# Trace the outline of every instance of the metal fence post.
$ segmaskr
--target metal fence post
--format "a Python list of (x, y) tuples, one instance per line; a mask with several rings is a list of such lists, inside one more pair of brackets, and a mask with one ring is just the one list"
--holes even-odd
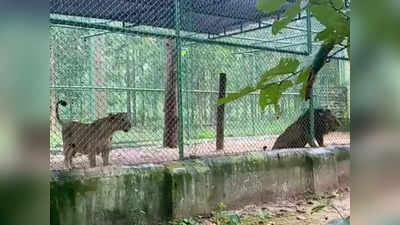
[(184, 159), (184, 145), (183, 140), (184, 142), (183, 133), (183, 111), (182, 106), (183, 108), (182, 99), (182, 87), (181, 54), (181, 39), (180, 35), (181, 25), (180, 2), (180, 0), (175, 0), (175, 26), (176, 24), (175, 30), (176, 40), (177, 62), (177, 71), (178, 83), (177, 81), (178, 87), (178, 141), (179, 159), (182, 160)]
[[(186, 121), (187, 125), (186, 130), (186, 137), (189, 143), (191, 140), (191, 135), (192, 137), (191, 130), (191, 116), (193, 112), (192, 109), (191, 101), (192, 95), (190, 91), (191, 89), (190, 77), (192, 74), (192, 61), (189, 62), (186, 58), (185, 66), (187, 63), (185, 80), (186, 92), (186, 112), (187, 110), (186, 117), (187, 115)], [(189, 60), (193, 59), (192, 58), (192, 51), (189, 51), (188, 56)]]
[[(216, 129), (216, 149), (219, 150), (223, 150), (224, 148), (224, 134), (225, 114), (224, 110), (225, 106), (224, 104), (217, 107), (217, 111), (216, 124), (217, 124)], [(219, 94), (218, 98), (220, 99), (225, 97), (226, 85), (226, 76), (225, 72), (220, 74), (219, 87)]]
[[(252, 124), (252, 131), (253, 136), (256, 136), (256, 127), (255, 127), (257, 116), (256, 117), (257, 110), (256, 112), (257, 102), (257, 97), (258, 96), (255, 95), (251, 96), (251, 106)], [(249, 57), (252, 61), (252, 64), (251, 79), (256, 81), (257, 77), (256, 60), (254, 55), (249, 56)], [(249, 83), (252, 85), (253, 85), (253, 83)]]

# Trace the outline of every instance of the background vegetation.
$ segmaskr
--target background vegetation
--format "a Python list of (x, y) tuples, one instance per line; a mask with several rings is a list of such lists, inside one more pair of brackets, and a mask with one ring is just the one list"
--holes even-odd
[[(63, 99), (69, 103), (68, 107), (61, 108), (61, 118), (89, 122), (110, 112), (129, 111), (136, 128), (127, 133), (118, 133), (114, 139), (115, 143), (135, 146), (148, 144), (160, 145), (163, 136), (164, 98), (164, 90), (166, 59), (165, 39), (111, 33), (95, 30), (50, 26), (51, 77), (51, 104), (53, 108), (51, 116), (51, 145), (53, 149), (62, 143), (59, 126), (55, 121), (54, 106), (56, 100)], [(305, 60), (304, 56), (262, 51), (251, 51), (237, 48), (195, 43), (184, 42), (182, 50), (183, 100), (184, 129), (185, 143), (193, 143), (201, 139), (215, 138), (215, 117), (217, 102), (219, 73), (223, 72), (227, 74), (227, 93), (234, 92), (246, 85), (255, 84), (260, 74), (277, 64), (282, 57), (293, 57), (299, 60)], [(272, 135), (280, 133), (309, 106), (299, 96), (299, 87), (294, 86), (286, 90), (279, 104), (283, 114), (277, 119), (272, 108), (268, 108), (263, 112), (258, 105), (258, 92), (244, 97), (225, 107), (226, 116), (225, 135), (233, 137)], [(347, 97), (349, 82), (349, 70), (347, 62), (340, 60), (331, 60), (322, 70), (315, 86), (317, 95), (315, 105), (331, 108), (341, 118), (349, 118)], [(253, 37), (267, 34), (261, 30), (251, 33)], [(329, 89), (329, 93), (323, 92)]]

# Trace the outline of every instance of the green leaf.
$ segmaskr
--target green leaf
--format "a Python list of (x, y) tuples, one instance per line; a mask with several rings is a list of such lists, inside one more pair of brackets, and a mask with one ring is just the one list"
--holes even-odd
[(344, 1), (342, 0), (331, 0), (333, 5), (335, 8), (336, 9), (343, 9), (344, 7)]
[(307, 84), (307, 82), (304, 82), (302, 85), (302, 87), (299, 92), (301, 98), (304, 99), (305, 99)]
[(270, 104), (274, 104), (274, 94), (278, 92), (279, 88), (279, 84), (277, 83), (274, 83), (267, 85), (262, 89), (261, 88), (259, 99), (259, 105), (262, 110), (266, 110), (264, 109)]
[(311, 0), (311, 4), (316, 5), (329, 5), (330, 4), (330, 0)]
[(305, 97), (307, 85), (307, 81), (309, 76), (311, 72), (311, 66), (307, 67), (302, 69), (304, 70), (298, 75), (296, 82), (298, 84), (302, 83), (302, 86), (299, 92), (301, 98), (304, 99)]
[(263, 89), (260, 93), (263, 93), (263, 94), (260, 94), (259, 99), (259, 105), (262, 110), (264, 110), (269, 103), (270, 105), (270, 99), (267, 97), (269, 96), (264, 93), (263, 92)]
[(310, 8), (313, 14), (320, 23), (326, 27), (326, 29), (317, 35), (317, 39), (327, 42), (330, 42), (335, 44), (340, 43), (347, 37), (350, 35), (350, 21), (346, 19), (343, 15), (340, 14), (330, 6), (322, 5), (314, 5)]
[(335, 10), (332, 7), (324, 5), (314, 5), (311, 7), (311, 11), (318, 21), (323, 25), (327, 27), (336, 27), (338, 24), (341, 25), (345, 24), (346, 20), (346, 18), (340, 14)]
[(280, 105), (277, 103), (278, 104), (274, 104), (274, 111), (277, 118), (278, 120), (281, 115)]
[(335, 30), (331, 28), (326, 28), (326, 29), (318, 33), (315, 38), (316, 41), (322, 41), (326, 44), (332, 43), (335, 44), (339, 44), (343, 42), (343, 41), (346, 37), (347, 36), (346, 31), (338, 32)]
[(239, 225), (241, 221), (239, 215), (235, 214), (234, 215), (230, 215), (229, 217), (229, 221), (228, 225)]
[(271, 69), (267, 74), (270, 75), (275, 75), (292, 73), (296, 71), (300, 63), (299, 60), (298, 60), (294, 58), (282, 58), (277, 66)]
[(259, 88), (263, 86), (265, 82), (278, 75), (282, 75), (292, 73), (294, 73), (297, 69), (300, 64), (300, 63), (297, 59), (291, 58), (282, 58), (279, 63), (278, 65), (271, 69), (266, 71), (262, 76), (260, 81), (257, 86)]
[(311, 67), (306, 67), (308, 68), (303, 68), (302, 72), (298, 75), (296, 82), (297, 84), (304, 83), (306, 81), (307, 81), (308, 78), (311, 71)]
[(265, 13), (270, 13), (279, 10), (283, 5), (286, 1), (287, 0), (259, 0), (257, 3), (257, 9), (264, 12)]
[(281, 82), (279, 86), (281, 92), (283, 92), (289, 88), (293, 86), (293, 82), (289, 80), (284, 80), (286, 81)]
[(331, 38), (332, 38), (333, 32), (333, 30), (328, 28), (325, 29), (317, 34), (315, 38), (316, 41), (320, 41), (327, 40)]
[(296, 3), (291, 7), (287, 9), (286, 10), (283, 16), (283, 19), (279, 20), (275, 22), (274, 23), (272, 27), (272, 33), (275, 35), (289, 24), (298, 14), (301, 10), (300, 3), (301, 5), (301, 1), (299, 1)]
[(238, 92), (229, 94), (224, 98), (219, 99), (217, 103), (217, 105), (220, 105), (229, 103), (233, 101), (250, 93), (256, 91), (256, 89), (250, 86), (243, 89), (242, 89)]
[(274, 108), (276, 116), (279, 117), (281, 113), (280, 110), (279, 101), (284, 91), (293, 86), (293, 82), (289, 80), (286, 80), (279, 83), (275, 83), (269, 84), (262, 88), (260, 92), (259, 103), (260, 108), (263, 110), (269, 105), (274, 105)]
[(184, 56), (187, 54), (187, 50), (186, 49), (182, 49), (181, 51), (181, 55)]
[(342, 25), (343, 26), (338, 27), (341, 28), (336, 30), (343, 33), (345, 37), (350, 37), (350, 20), (345, 19), (345, 20)]

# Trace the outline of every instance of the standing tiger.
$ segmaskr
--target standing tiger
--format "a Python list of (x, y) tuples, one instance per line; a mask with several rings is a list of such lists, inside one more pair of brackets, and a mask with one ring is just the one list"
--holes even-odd
[(111, 142), (113, 133), (120, 130), (127, 132), (132, 128), (128, 113), (120, 113), (110, 114), (103, 118), (98, 119), (91, 123), (83, 123), (75, 121), (67, 121), (61, 120), (59, 113), (59, 105), (66, 106), (68, 102), (61, 100), (56, 103), (56, 117), (62, 127), (63, 150), (65, 167), (68, 169), (72, 169), (72, 159), (76, 153), (87, 154), (90, 163), (90, 167), (96, 167), (96, 154), (101, 153), (104, 166), (109, 165), (109, 153), (111, 150)]

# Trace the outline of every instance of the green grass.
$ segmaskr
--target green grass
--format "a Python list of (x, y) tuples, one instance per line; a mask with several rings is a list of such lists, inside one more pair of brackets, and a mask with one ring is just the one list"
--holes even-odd
[[(279, 135), (293, 122), (286, 119), (277, 119), (269, 121), (263, 120), (255, 122), (249, 121), (230, 122), (225, 124), (225, 137), (249, 137), (256, 136)], [(153, 127), (151, 128), (135, 128), (128, 132), (129, 133), (119, 132), (115, 133), (113, 137), (113, 143), (115, 144), (132, 147), (144, 145), (159, 145), (163, 139), (163, 127)], [(216, 135), (216, 130), (215, 126), (204, 126), (194, 125), (188, 129), (184, 130), (185, 143), (189, 143), (196, 140), (206, 140), (215, 139)], [(61, 132), (52, 132), (50, 135), (50, 148), (58, 148), (62, 146)], [(348, 119), (342, 122), (341, 131), (348, 131), (350, 122)]]
[[(225, 137), (240, 137), (257, 136), (272, 135), (276, 135), (282, 133), (290, 124), (290, 123), (277, 120), (276, 121), (266, 122), (253, 123), (243, 122), (229, 123), (225, 124)], [(197, 126), (199, 127), (194, 127), (189, 131), (185, 129), (185, 139), (214, 139), (216, 136), (216, 128), (212, 126), (202, 126), (204, 127)]]
[[(270, 221), (270, 216), (266, 213), (262, 215), (253, 215), (241, 216), (234, 212), (230, 212), (226, 211), (226, 206), (222, 203), (218, 203), (216, 209), (216, 210), (211, 213), (211, 217), (209, 220), (212, 224), (221, 225), (251, 225), (266, 224)], [(186, 218), (184, 219), (180, 219), (170, 222), (171, 225), (196, 225), (205, 224), (192, 218)]]
[[(286, 128), (287, 124), (276, 121), (271, 121), (273, 122), (263, 124), (241, 123), (240, 122), (234, 123), (229, 123), (225, 125), (225, 137), (243, 137), (252, 136), (273, 135), (281, 133)], [(163, 129), (134, 128), (134, 129), (128, 132), (129, 133), (119, 132), (115, 133), (113, 137), (113, 143), (127, 145), (132, 147), (152, 143), (161, 143), (163, 138)], [(216, 135), (216, 128), (211, 126), (203, 127), (197, 127), (195, 126), (191, 128), (189, 133), (187, 129), (184, 130), (185, 140), (187, 141), (192, 140), (215, 139)], [(62, 145), (62, 138), (60, 132), (50, 133), (50, 148), (60, 148)]]
[(216, 134), (215, 136), (215, 132), (213, 132), (213, 131), (209, 129), (210, 130), (206, 130), (198, 131), (195, 136), (195, 139), (211, 139), (215, 138)]

